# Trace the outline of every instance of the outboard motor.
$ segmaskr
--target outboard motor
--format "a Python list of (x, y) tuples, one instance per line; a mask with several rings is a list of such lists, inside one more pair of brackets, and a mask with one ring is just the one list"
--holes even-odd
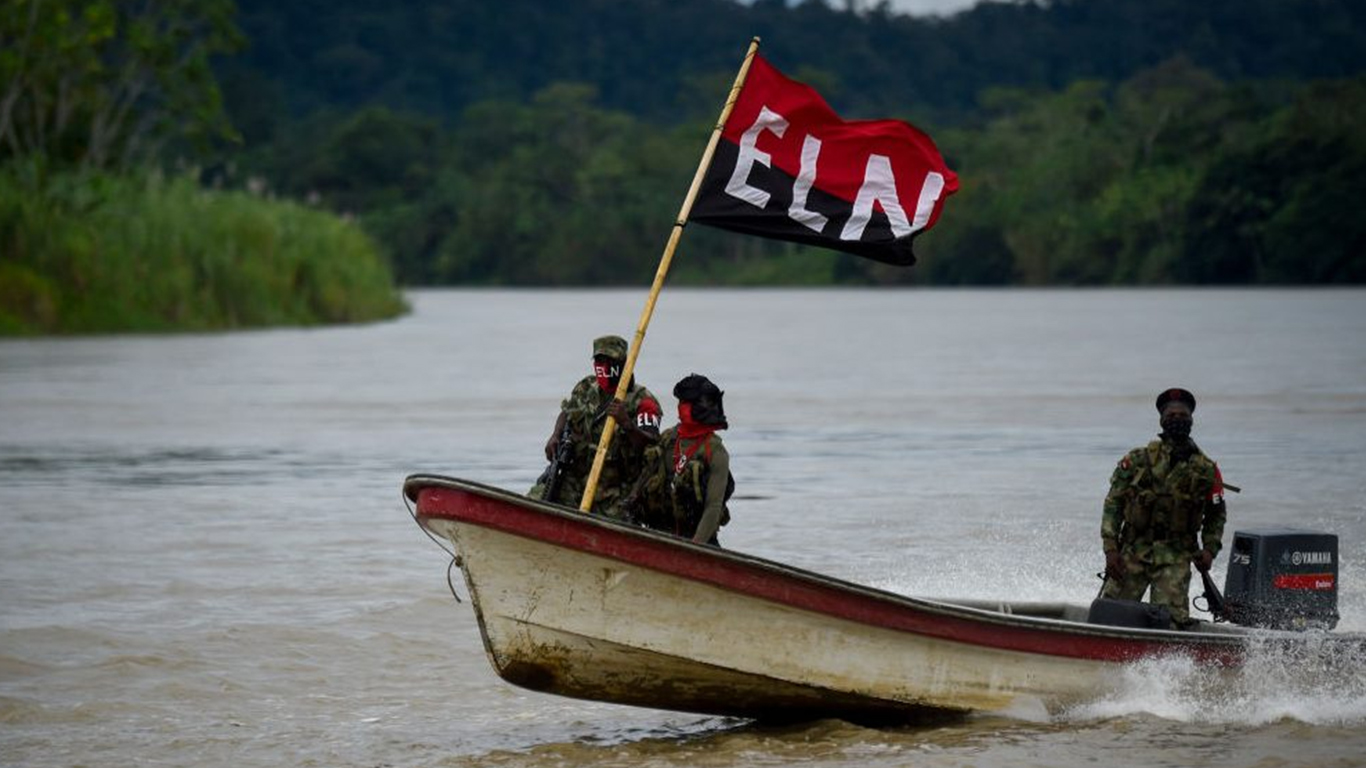
[(1230, 622), (1246, 626), (1296, 630), (1333, 628), (1339, 620), (1337, 604), (1338, 550), (1336, 535), (1288, 528), (1267, 528), (1235, 532), (1229, 559), (1224, 595)]

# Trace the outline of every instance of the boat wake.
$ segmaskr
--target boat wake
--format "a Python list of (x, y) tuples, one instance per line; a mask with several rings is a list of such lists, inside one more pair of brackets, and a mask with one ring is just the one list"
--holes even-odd
[(1233, 670), (1202, 666), (1189, 657), (1177, 656), (1148, 659), (1125, 667), (1112, 692), (1100, 699), (1068, 709), (1060, 718), (1066, 721), (1083, 721), (1145, 714), (1179, 722), (1257, 726), (1288, 720), (1323, 726), (1366, 725), (1366, 649), (1318, 644), (1311, 636), (1305, 644), (1290, 647), (1262, 644), (1253, 647), (1243, 667)]

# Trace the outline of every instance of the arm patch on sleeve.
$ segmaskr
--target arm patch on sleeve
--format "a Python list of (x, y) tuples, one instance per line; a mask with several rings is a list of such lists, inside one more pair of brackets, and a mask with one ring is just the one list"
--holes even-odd
[(641, 429), (646, 429), (658, 432), (661, 424), (662, 416), (662, 411), (657, 401), (651, 398), (644, 398), (639, 403), (636, 414), (636, 426)]

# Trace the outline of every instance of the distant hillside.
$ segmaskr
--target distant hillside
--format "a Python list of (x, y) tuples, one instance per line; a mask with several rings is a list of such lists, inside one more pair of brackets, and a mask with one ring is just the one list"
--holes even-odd
[(219, 63), (232, 114), (249, 139), (265, 137), (282, 115), (301, 116), (320, 109), (347, 111), (372, 104), (450, 118), (479, 99), (521, 99), (556, 81), (588, 82), (598, 89), (602, 105), (657, 122), (673, 122), (715, 112), (715, 85), (731, 75), (751, 36), (762, 35), (765, 54), (798, 77), (817, 84), (835, 107), (855, 115), (910, 115), (938, 120), (962, 117), (975, 110), (980, 92), (998, 86), (1057, 89), (1084, 77), (1117, 82), (1179, 54), (1224, 80), (1280, 78), (1295, 80), (1342, 77), (1366, 71), (1366, 4), (1358, 0), (1057, 0), (1053, 2), (986, 3), (945, 19), (909, 17), (878, 11), (857, 15), (811, 0), (788, 8), (782, 0), (762, 0), (746, 6), (727, 0), (587, 0), (559, 3), (536, 0), (395, 0), (381, 4), (363, 0), (238, 0), (240, 26), (250, 43), (247, 51)]
[(1366, 6), (1362, 0), (1076, 0), (985, 4), (944, 19), (840, 11), (822, 2), (702, 0), (400, 0), (382, 4), (355, 0), (238, 1), (247, 50), (217, 63), (230, 116), (246, 141), (207, 174), (223, 185), (262, 184), (268, 191), (353, 216), (381, 246), (404, 284), (636, 285), (645, 284), (750, 37), (761, 35), (765, 55), (788, 74), (817, 88), (847, 118), (906, 118), (931, 132), (962, 184), (936, 228), (917, 241), (920, 266), (897, 270), (788, 244), (691, 228), (671, 279), (692, 284), (1314, 284), (1366, 282), (1366, 221), (1358, 213), (1366, 182)]

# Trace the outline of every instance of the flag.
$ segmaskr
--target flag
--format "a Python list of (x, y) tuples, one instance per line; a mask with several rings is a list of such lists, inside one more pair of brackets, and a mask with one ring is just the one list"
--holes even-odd
[(783, 75), (756, 53), (738, 99), (726, 122), (688, 220), (737, 232), (831, 248), (896, 265), (913, 265), (912, 239), (937, 223), (945, 199), (959, 188), (956, 175), (948, 168), (929, 135), (900, 120), (843, 121), (815, 90)]

